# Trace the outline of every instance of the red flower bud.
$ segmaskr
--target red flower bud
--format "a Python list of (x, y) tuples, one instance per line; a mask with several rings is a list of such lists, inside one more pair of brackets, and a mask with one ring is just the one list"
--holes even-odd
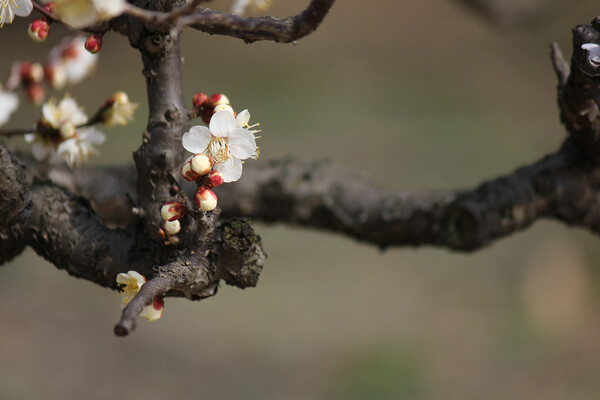
[(54, 14), (55, 12), (55, 7), (54, 2), (49, 2), (45, 4), (43, 8), (44, 8), (44, 10), (50, 14)]
[(88, 37), (85, 43), (85, 49), (89, 51), (90, 53), (95, 54), (101, 50), (102, 44), (103, 42), (102, 35), (98, 34), (92, 34), (92, 35)]
[(40, 83), (44, 78), (44, 70), (41, 64), (28, 62), (23, 62), (20, 66), (20, 74), (22, 82), (27, 85), (33, 83)]
[(230, 102), (228, 98), (223, 94), (212, 94), (210, 98), (210, 102), (212, 106), (216, 106), (222, 104), (230, 104)]
[(30, 24), (28, 30), (29, 35), (33, 40), (37, 42), (41, 42), (45, 41), (49, 33), (50, 25), (44, 17), (39, 19), (34, 19)]
[(221, 172), (217, 170), (213, 170), (208, 173), (206, 177), (206, 182), (205, 186), (208, 188), (216, 187), (222, 184), (224, 180), (223, 176)]
[(33, 103), (38, 106), (42, 104), (45, 98), (45, 90), (43, 86), (38, 83), (31, 83), (25, 87), (25, 92), (29, 100)]
[(195, 108), (199, 108), (203, 106), (204, 106), (208, 99), (208, 97), (205, 93), (201, 92), (196, 94), (193, 97), (193, 107)]
[(217, 197), (214, 192), (209, 189), (203, 188), (199, 188), (195, 196), (195, 201), (198, 208), (203, 211), (211, 211), (215, 209), (217, 205)]

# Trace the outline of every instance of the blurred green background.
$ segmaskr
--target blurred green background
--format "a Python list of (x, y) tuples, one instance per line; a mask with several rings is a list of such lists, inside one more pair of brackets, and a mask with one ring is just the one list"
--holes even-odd
[[(269, 258), (257, 288), (243, 291), (224, 286), (216, 297), (199, 303), (168, 298), (163, 319), (151, 324), (141, 319), (137, 330), (127, 338), (116, 338), (111, 331), (120, 314), (118, 294), (66, 275), (29, 251), (0, 270), (0, 399), (103, 399), (110, 398), (179, 399), (190, 398), (233, 399), (600, 399), (600, 300), (599, 239), (585, 231), (544, 220), (527, 230), (470, 255), (429, 248), (402, 248), (383, 251), (347, 238), (312, 230), (255, 224), (262, 236)], [(365, 174), (385, 186), (401, 189), (466, 188), (534, 161), (557, 148), (566, 134), (558, 121), (554, 75), (548, 56), (548, 44), (556, 40), (569, 58), (572, 27), (590, 21), (598, 10), (591, 1), (565, 2), (532, 28), (497, 29), (450, 1), (387, 0), (369, 1), (338, 0), (320, 29), (296, 45), (269, 43), (246, 45), (234, 39), (187, 31), (184, 40), (186, 100), (198, 91), (227, 93), (235, 109), (249, 108), (263, 129), (259, 162), (287, 155), (332, 161)], [(134, 126), (110, 130), (97, 163), (128, 163), (139, 144), (147, 113), (140, 58), (123, 37), (108, 33), (95, 76), (68, 90), (91, 112), (116, 90), (124, 90), (141, 105)], [(35, 44), (25, 34), (27, 21), (21, 20), (0, 30), (0, 76), (6, 76), (12, 60), (41, 60), (66, 31), (55, 26), (47, 43)], [(282, 16), (298, 13), (308, 1), (277, 1), (271, 13)], [(23, 127), (40, 111), (24, 105), (6, 127)]]

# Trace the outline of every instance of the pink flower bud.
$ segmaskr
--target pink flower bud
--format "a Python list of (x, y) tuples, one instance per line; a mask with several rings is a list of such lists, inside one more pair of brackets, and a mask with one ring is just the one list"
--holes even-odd
[(39, 19), (34, 19), (30, 24), (28, 30), (28, 34), (33, 40), (37, 42), (41, 42), (45, 41), (47, 37), (49, 32), (50, 26), (48, 22), (44, 17)]
[(197, 180), (201, 177), (195, 173), (192, 169), (191, 162), (193, 160), (189, 160), (182, 166), (181, 173), (182, 177), (188, 181), (192, 182)]
[(203, 211), (211, 211), (215, 209), (217, 205), (217, 197), (214, 192), (209, 189), (203, 188), (199, 188), (195, 196), (195, 201), (198, 208)]
[(44, 10), (50, 14), (54, 14), (55, 12), (55, 6), (54, 2), (48, 2), (43, 6)]
[(97, 34), (92, 34), (92, 35), (88, 37), (85, 43), (85, 49), (89, 51), (90, 53), (94, 54), (98, 53), (101, 49), (103, 41), (102, 36), (103, 35)]
[(181, 228), (181, 226), (179, 220), (175, 220), (173, 221), (165, 221), (163, 227), (164, 225), (164, 230), (170, 235), (175, 235), (180, 232)]
[(44, 78), (44, 70), (41, 64), (28, 62), (23, 62), (20, 67), (20, 73), (22, 81), (26, 84), (36, 83), (40, 83)]
[(184, 214), (186, 212), (186, 208), (184, 204), (180, 202), (175, 201), (173, 202), (166, 202), (161, 208), (161, 214), (162, 218), (166, 221), (172, 221), (180, 219)]
[(204, 185), (208, 188), (216, 187), (222, 184), (224, 180), (223, 176), (221, 172), (217, 170), (214, 170), (209, 172), (207, 176), (206, 185)]
[(32, 83), (27, 85), (25, 89), (26, 94), (28, 99), (34, 104), (38, 106), (42, 104), (45, 98), (45, 90), (43, 86), (38, 83)]
[(205, 175), (212, 169), (213, 163), (212, 159), (208, 156), (204, 154), (197, 154), (192, 157), (191, 162), (191, 168), (193, 172), (199, 176)]
[(195, 108), (199, 108), (203, 106), (204, 106), (208, 99), (208, 97), (205, 93), (201, 92), (196, 94), (193, 97), (193, 107)]
[(223, 94), (212, 94), (210, 98), (210, 102), (211, 102), (213, 106), (215, 106), (223, 104), (230, 104), (230, 102), (228, 98)]

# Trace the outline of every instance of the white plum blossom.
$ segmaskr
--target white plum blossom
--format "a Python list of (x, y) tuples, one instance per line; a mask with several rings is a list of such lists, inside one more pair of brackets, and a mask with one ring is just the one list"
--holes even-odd
[(86, 39), (83, 37), (69, 37), (62, 40), (60, 44), (51, 50), (49, 54), (48, 61), (45, 68), (51, 71), (55, 70), (64, 73), (64, 82), (72, 84), (77, 84), (92, 72), (96, 65), (98, 60), (98, 54), (93, 54), (84, 49)]
[(214, 169), (222, 172), (224, 182), (230, 182), (238, 180), (242, 173), (242, 160), (249, 158), (254, 158), (258, 156), (254, 132), (244, 127), (227, 111), (219, 111), (212, 116), (208, 128), (204, 126), (193, 126), (189, 132), (184, 133), (182, 140), (183, 147), (194, 154), (203, 153), (211, 157), (214, 162)]
[(111, 127), (115, 125), (120, 125), (124, 126), (133, 121), (133, 116), (135, 111), (138, 107), (138, 104), (130, 102), (127, 93), (120, 91), (114, 94), (108, 101), (108, 106), (102, 115), (103, 121), (107, 126)]
[[(121, 308), (123, 309), (135, 296), (146, 282), (146, 278), (137, 272), (135, 271), (128, 271), (128, 273), (122, 273), (118, 274), (116, 280), (118, 284), (122, 286), (121, 291)], [(152, 304), (144, 307), (140, 315), (150, 321), (154, 321), (162, 317), (164, 309), (164, 302), (160, 299), (155, 298)]]
[(31, 12), (33, 8), (32, 0), (0, 0), (0, 27), (2, 27), (5, 22), (12, 23), (15, 15), (22, 17), (28, 16)]
[(271, 6), (273, 0), (235, 0), (232, 6), (231, 13), (238, 15), (242, 15), (246, 10), (249, 6), (255, 10), (265, 10)]
[(69, 166), (75, 166), (86, 161), (90, 156), (98, 153), (94, 146), (102, 144), (105, 140), (105, 135), (94, 127), (80, 127), (88, 122), (88, 117), (73, 98), (67, 96), (58, 102), (52, 98), (42, 106), (43, 117), (40, 124), (59, 132), (51, 137), (42, 135), (36, 133), (25, 135), (25, 140), (32, 144), (32, 152), (37, 161), (51, 157), (50, 162), (66, 161)]
[(58, 16), (62, 21), (76, 28), (84, 28), (93, 25), (98, 22), (110, 19), (119, 15), (127, 8), (127, 4), (125, 0), (55, 0), (55, 9)]
[(3, 91), (1, 84), (0, 86), (0, 126), (4, 125), (8, 120), (13, 112), (18, 108), (19, 104), (19, 99), (17, 95), (11, 92)]
[(51, 162), (57, 163), (63, 160), (71, 167), (76, 166), (84, 162), (93, 155), (98, 155), (98, 150), (94, 147), (103, 144), (105, 140), (105, 135), (100, 131), (93, 127), (79, 128), (76, 133), (71, 137), (61, 142), (56, 150), (56, 152), (52, 157)]

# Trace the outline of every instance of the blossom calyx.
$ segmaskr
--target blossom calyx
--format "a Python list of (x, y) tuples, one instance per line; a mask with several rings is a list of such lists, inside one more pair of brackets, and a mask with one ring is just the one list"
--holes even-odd
[(175, 201), (171, 202), (165, 202), (161, 208), (161, 217), (166, 221), (171, 222), (179, 219), (185, 214), (186, 208), (184, 204), (180, 202)]
[(199, 188), (195, 196), (195, 201), (198, 208), (203, 211), (211, 211), (215, 209), (217, 205), (217, 197), (215, 193), (211, 190), (206, 188)]
[(85, 44), (84, 46), (86, 50), (93, 54), (94, 54), (98, 53), (101, 49), (103, 42), (102, 35), (98, 34), (92, 34), (86, 39)]
[(28, 34), (33, 40), (37, 42), (41, 42), (45, 41), (49, 33), (50, 25), (46, 18), (41, 18), (37, 19), (34, 19), (30, 24), (28, 28)]

